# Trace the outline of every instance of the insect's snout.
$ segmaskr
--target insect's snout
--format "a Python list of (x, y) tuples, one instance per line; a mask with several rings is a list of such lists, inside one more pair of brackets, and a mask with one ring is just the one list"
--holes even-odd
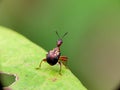
[(61, 46), (62, 42), (63, 43), (62, 39), (60, 39), (57, 41), (57, 45), (58, 47)]

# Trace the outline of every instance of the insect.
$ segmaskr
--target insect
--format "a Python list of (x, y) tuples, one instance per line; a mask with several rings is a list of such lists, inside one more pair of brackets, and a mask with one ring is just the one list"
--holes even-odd
[(64, 64), (66, 67), (65, 62), (67, 62), (68, 58), (69, 57), (64, 56), (61, 56), (60, 47), (62, 45), (63, 41), (62, 39), (66, 36), (68, 32), (66, 32), (61, 38), (59, 35), (57, 31), (56, 32), (56, 33), (59, 38), (57, 42), (57, 45), (55, 49), (54, 47), (54, 49), (49, 51), (47, 55), (46, 53), (46, 58), (41, 61), (38, 68), (36, 69), (39, 69), (40, 68), (43, 61), (46, 62), (52, 66), (58, 63), (60, 65), (59, 74), (61, 75), (62, 64)]

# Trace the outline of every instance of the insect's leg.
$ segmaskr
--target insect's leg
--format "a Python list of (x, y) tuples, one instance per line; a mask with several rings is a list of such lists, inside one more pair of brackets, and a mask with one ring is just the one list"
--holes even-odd
[(39, 69), (40, 68), (43, 61), (46, 61), (46, 57), (45, 59), (43, 59), (40, 63), (38, 68), (35, 69)]
[(39, 67), (41, 67), (42, 62), (45, 61), (46, 63), (46, 58), (44, 59), (40, 62)]
[(68, 57), (64, 56), (60, 56), (60, 58), (59, 59), (63, 61), (67, 61)]
[(63, 65), (64, 64), (66, 68), (68, 68), (67, 65), (67, 63), (68, 57), (64, 56), (60, 56), (59, 60), (62, 61)]
[(61, 62), (58, 62), (60, 66), (59, 74), (62, 75), (61, 72), (62, 67)]

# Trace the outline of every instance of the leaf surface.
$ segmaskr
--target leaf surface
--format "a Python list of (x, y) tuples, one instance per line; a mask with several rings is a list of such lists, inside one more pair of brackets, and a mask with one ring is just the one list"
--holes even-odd
[(13, 90), (87, 90), (81, 83), (71, 72), (68, 68), (67, 70), (62, 64), (62, 75), (59, 75), (58, 70), (59, 72), (59, 65), (57, 64), (53, 66), (48, 65), (45, 61), (44, 63), (43, 61), (41, 69), (37, 70), (34, 68), (38, 67), (39, 64), (42, 59), (46, 57), (47, 52), (43, 49), (29, 40), (23, 36), (7, 28), (0, 26), (0, 63), (1, 65), (0, 72), (2, 72), (16, 75), (16, 81), (8, 87), (12, 89)]

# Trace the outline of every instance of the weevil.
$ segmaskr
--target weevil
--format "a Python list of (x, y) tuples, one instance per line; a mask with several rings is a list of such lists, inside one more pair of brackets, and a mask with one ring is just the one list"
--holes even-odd
[(57, 42), (56, 48), (54, 48), (54, 49), (49, 51), (46, 55), (46, 58), (41, 61), (38, 68), (36, 69), (39, 69), (40, 68), (43, 61), (48, 63), (48, 64), (52, 66), (57, 64), (57, 62), (60, 66), (59, 73), (61, 75), (62, 64), (64, 64), (66, 67), (65, 61), (66, 63), (68, 59), (69, 58), (65, 56), (61, 56), (60, 47), (62, 45), (64, 36), (66, 36), (68, 32), (66, 32), (61, 38), (59, 35), (57, 31), (56, 32), (56, 33), (59, 38)]

